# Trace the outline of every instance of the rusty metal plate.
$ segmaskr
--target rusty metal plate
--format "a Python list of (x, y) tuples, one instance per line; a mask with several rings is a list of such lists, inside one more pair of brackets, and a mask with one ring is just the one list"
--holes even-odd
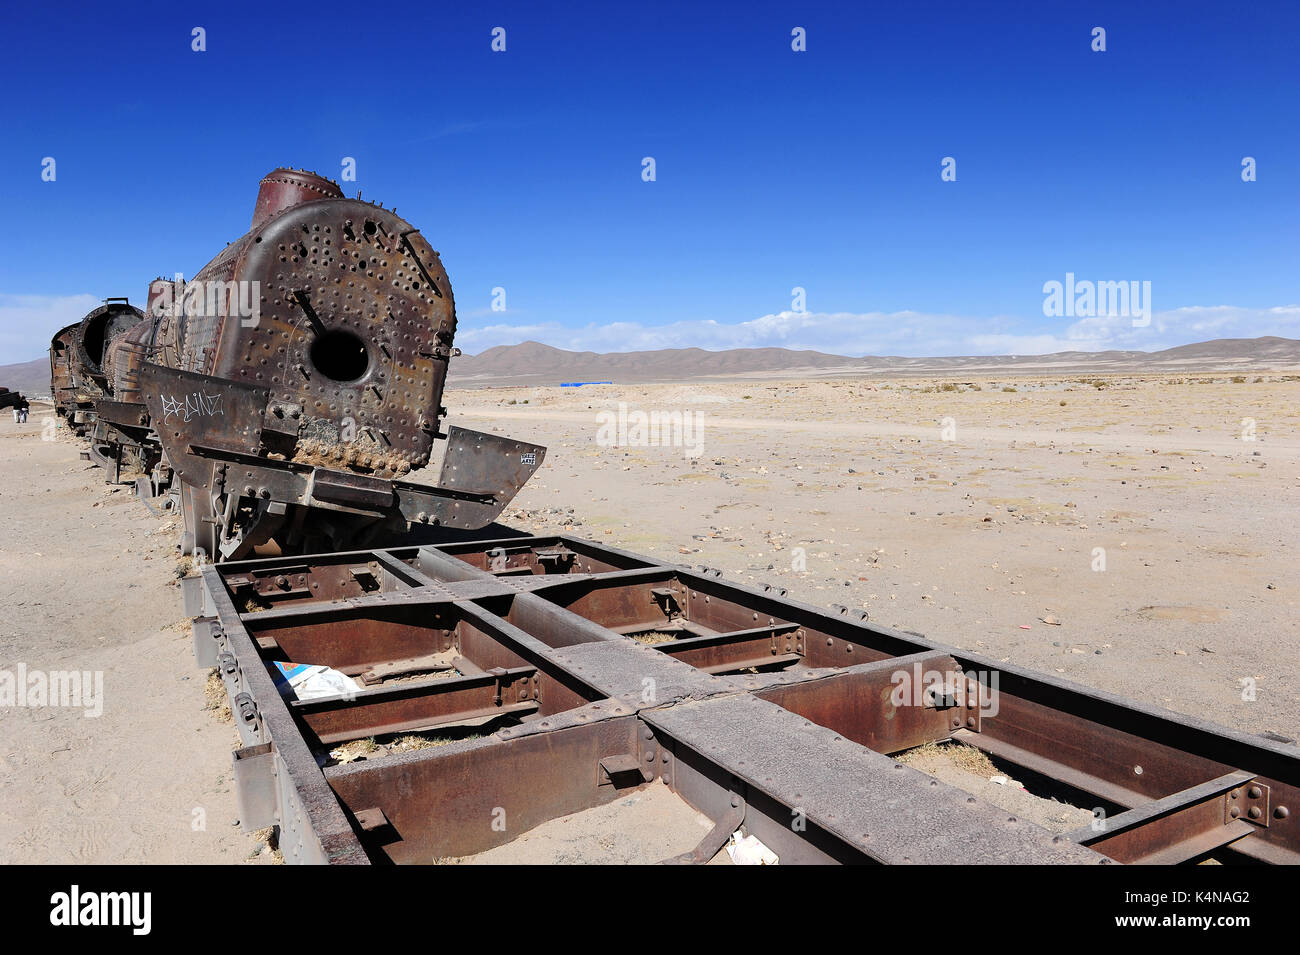
[[(323, 777), (353, 819), (380, 810), (385, 826), (356, 826), (355, 835), (373, 861), (429, 862), (446, 853), (474, 853), (508, 841), (535, 824), (601, 804), (613, 796), (615, 775), (634, 787), (665, 786), (715, 823), (690, 860), (707, 860), (736, 818), (788, 864), (820, 862), (1080, 863), (1193, 860), (1212, 850), (1269, 862), (1300, 862), (1300, 836), (1289, 810), (1300, 794), (1300, 758), (1295, 748), (1134, 704), (751, 588), (666, 565), (551, 574), (543, 561), (516, 562), (515, 573), (493, 573), (491, 552), (566, 553), (611, 569), (626, 566), (634, 555), (575, 538), (524, 538), (307, 557), (302, 600), (254, 613), (220, 613), (220, 625), (237, 631), (237, 670), (255, 669), (269, 658), (319, 662), (367, 677), (355, 696), (286, 706), (277, 696), (249, 700), (266, 721), (286, 719), (315, 752), (360, 736), (381, 740), (369, 762), (324, 767)], [(1098, 843), (1057, 835), (886, 757), (895, 750), (956, 738), (1069, 785), (1105, 786), (1134, 805)], [(256, 579), (303, 572), (304, 559), (276, 558), (225, 565), (204, 576), (219, 609)], [(486, 722), (502, 727), (410, 752), (383, 750), (399, 734)], [(325, 575), (324, 567), (390, 568), (384, 591), (338, 599), (345, 585)], [(699, 640), (694, 666), (675, 656), (672, 640), (641, 646), (635, 634), (648, 623), (676, 628), (685, 647)], [(1142, 759), (1151, 778), (1183, 791), (1144, 795), (1126, 783), (1130, 759)], [(1083, 779), (1060, 739), (1068, 731), (1073, 746), (1097, 754), (1118, 746), (1117, 760), (1093, 758)], [(461, 676), (440, 681), (430, 650), (445, 653)], [(487, 824), (493, 806), (517, 821), (508, 830)]]
[(320, 502), (382, 512), (392, 507), (396, 500), (392, 482), (354, 473), (318, 468), (313, 471), (308, 493), (314, 502)]
[(506, 501), (510, 500), (543, 463), (546, 449), (533, 444), (452, 426), (448, 432), (448, 449), (441, 468), (438, 485), (443, 488), (473, 494), (489, 496)]
[(106, 422), (123, 427), (136, 428), (149, 426), (148, 410), (143, 403), (133, 403), (109, 400), (105, 399), (98, 402), (96, 407), (98, 419), (102, 422)]
[(245, 454), (257, 454), (261, 448), (261, 421), (269, 395), (266, 389), (247, 386), (226, 380), (149, 363), (140, 368), (141, 395), (172, 466), (182, 478), (193, 484), (205, 484), (210, 467), (195, 457), (191, 448), (198, 446)]

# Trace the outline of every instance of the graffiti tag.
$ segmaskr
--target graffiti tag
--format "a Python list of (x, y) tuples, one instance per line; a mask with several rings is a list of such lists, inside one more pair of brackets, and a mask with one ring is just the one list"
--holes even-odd
[(185, 423), (199, 417), (209, 417), (225, 414), (221, 404), (222, 394), (195, 393), (185, 395), (180, 399), (166, 395), (161, 396), (165, 423), (175, 417), (180, 417)]

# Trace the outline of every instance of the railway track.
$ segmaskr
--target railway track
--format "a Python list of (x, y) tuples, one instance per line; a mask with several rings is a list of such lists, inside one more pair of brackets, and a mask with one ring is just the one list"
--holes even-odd
[[(1253, 736), (1159, 710), (881, 626), (845, 609), (824, 610), (789, 599), (783, 591), (730, 584), (716, 571), (674, 565), (562, 535), (208, 564), (184, 583), (198, 664), (220, 672), (244, 746), (233, 754), (243, 822), (249, 829), (277, 825), (286, 860), (303, 864), (426, 863), (481, 855), (559, 817), (632, 803), (621, 798), (657, 786), (709, 819), (713, 828), (666, 862), (708, 862), (739, 829), (757, 839), (783, 863), (1168, 864), (1207, 860), (1291, 864), (1300, 861), (1300, 839), (1292, 813), (1300, 802), (1300, 754), (1290, 741)], [(890, 758), (919, 745), (945, 741), (979, 749), (1095, 813), (1092, 824), (1058, 835)], [(328, 666), (357, 680), (357, 691), (301, 701), (281, 694), (268, 667), (280, 660)], [(374, 747), (369, 758), (337, 763), (329, 754), (358, 741)], [(391, 752), (374, 740), (423, 738), (425, 748)]]

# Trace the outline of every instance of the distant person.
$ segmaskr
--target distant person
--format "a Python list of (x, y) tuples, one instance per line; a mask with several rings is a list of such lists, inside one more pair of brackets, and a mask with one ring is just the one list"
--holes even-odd
[(28, 418), (29, 405), (25, 404), (19, 409), (19, 423), (26, 423)]

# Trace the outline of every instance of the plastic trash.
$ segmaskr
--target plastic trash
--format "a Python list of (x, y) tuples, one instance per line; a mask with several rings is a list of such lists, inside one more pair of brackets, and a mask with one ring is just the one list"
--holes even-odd
[(346, 674), (326, 666), (274, 661), (268, 667), (277, 688), (282, 696), (300, 700), (306, 700), (332, 696), (354, 697), (362, 688)]
[(725, 848), (734, 865), (779, 865), (779, 857), (755, 837), (751, 835), (741, 837), (739, 831), (732, 834)]

